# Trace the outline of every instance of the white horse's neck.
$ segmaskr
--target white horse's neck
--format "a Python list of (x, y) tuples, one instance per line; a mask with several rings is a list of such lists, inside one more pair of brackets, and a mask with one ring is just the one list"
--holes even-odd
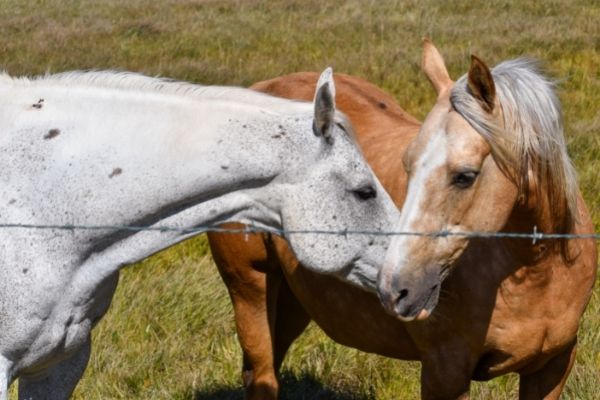
[[(257, 204), (263, 204), (248, 189), (263, 187), (276, 178), (300, 157), (316, 157), (321, 141), (294, 132), (308, 132), (312, 122), (309, 105), (273, 99), (241, 89), (233, 89), (237, 95), (245, 93), (244, 101), (236, 101), (225, 92), (204, 91), (204, 96), (191, 85), (166, 83), (136, 76), (141, 82), (115, 84), (118, 76), (100, 74), (92, 84), (85, 85), (86, 75), (67, 83), (64, 78), (20, 82), (0, 80), (0, 131), (7, 133), (0, 140), (0, 148), (6, 156), (0, 162), (3, 172), (1, 193), (11, 204), (3, 218), (24, 223), (123, 225), (158, 224), (166, 221), (176, 225), (197, 225), (255, 217)], [(133, 262), (182, 239), (182, 235), (158, 235), (155, 240), (139, 240), (131, 254), (121, 254), (123, 263)], [(121, 235), (103, 232), (86, 232), (77, 234), (79, 241), (90, 245), (82, 247), (80, 256), (108, 248), (123, 239)], [(280, 224), (276, 210), (262, 210), (264, 224), (275, 227)], [(159, 91), (150, 85), (162, 85)], [(139, 233), (138, 237), (156, 235)]]

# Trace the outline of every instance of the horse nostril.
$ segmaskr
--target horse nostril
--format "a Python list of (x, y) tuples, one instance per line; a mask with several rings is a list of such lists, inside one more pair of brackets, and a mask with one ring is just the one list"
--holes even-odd
[(403, 315), (407, 314), (410, 310), (411, 306), (407, 302), (409, 293), (408, 289), (402, 289), (398, 291), (393, 303), (392, 309), (394, 310), (394, 314), (399, 315)]
[(399, 291), (399, 295), (397, 299), (397, 303), (398, 302), (402, 300), (407, 297), (408, 293), (408, 291), (407, 289), (403, 289)]

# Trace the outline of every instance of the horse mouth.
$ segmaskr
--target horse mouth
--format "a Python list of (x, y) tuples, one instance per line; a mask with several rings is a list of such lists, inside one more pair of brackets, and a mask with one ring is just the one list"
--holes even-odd
[(440, 270), (440, 282), (443, 282), (447, 277), (450, 273), (451, 269), (451, 264), (446, 264), (442, 266)]
[(421, 306), (419, 311), (412, 316), (412, 319), (418, 321), (423, 321), (427, 319), (432, 313), (438, 302), (439, 296), (439, 292), (440, 292), (438, 283), (432, 287), (427, 298), (422, 306)]
[(440, 272), (440, 277), (439, 284), (435, 284), (431, 289), (429, 294), (424, 303), (421, 309), (413, 318), (413, 319), (418, 321), (422, 321), (430, 317), (438, 303), (439, 299), (440, 289), (441, 284), (447, 277), (451, 271), (451, 264), (446, 264), (441, 267)]

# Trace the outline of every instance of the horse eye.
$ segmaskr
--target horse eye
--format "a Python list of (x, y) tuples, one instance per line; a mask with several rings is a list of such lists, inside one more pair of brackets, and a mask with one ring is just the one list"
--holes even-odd
[(370, 186), (365, 186), (358, 189), (352, 191), (352, 192), (356, 198), (362, 201), (365, 201), (371, 199), (376, 198), (377, 194), (377, 193), (374, 187), (369, 185)]
[(452, 179), (452, 185), (453, 185), (461, 189), (465, 189), (471, 187), (475, 181), (479, 173), (480, 172), (474, 171), (465, 171), (463, 172), (459, 172), (455, 174)]

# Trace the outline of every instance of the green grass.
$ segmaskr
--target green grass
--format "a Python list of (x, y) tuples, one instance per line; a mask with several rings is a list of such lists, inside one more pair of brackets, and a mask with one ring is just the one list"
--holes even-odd
[[(0, 67), (15, 75), (90, 68), (126, 69), (209, 84), (248, 85), (256, 81), (302, 70), (321, 70), (330, 64), (337, 71), (364, 77), (389, 91), (407, 111), (421, 119), (433, 105), (434, 93), (419, 69), (422, 36), (431, 37), (444, 55), (453, 78), (466, 71), (472, 51), (492, 65), (523, 54), (541, 59), (552, 76), (559, 79), (570, 153), (579, 173), (581, 186), (598, 229), (600, 223), (600, 3), (577, 1), (522, 2), (518, 1), (316, 1), (229, 1), (187, 0), (150, 1), (0, 0)], [(239, 374), (241, 354), (237, 344), (229, 299), (207, 252), (203, 237), (168, 251), (124, 271), (111, 310), (96, 330), (92, 359), (74, 397), (82, 399), (131, 398), (176, 399), (242, 399)], [(293, 347), (284, 366), (284, 398), (293, 399), (409, 399), (418, 398), (419, 364), (396, 361), (363, 353), (334, 344), (313, 325)], [(564, 399), (596, 399), (600, 390), (600, 290), (597, 286), (582, 323), (577, 363), (571, 375)], [(515, 398), (516, 378), (509, 376), (473, 385), (473, 398)]]

